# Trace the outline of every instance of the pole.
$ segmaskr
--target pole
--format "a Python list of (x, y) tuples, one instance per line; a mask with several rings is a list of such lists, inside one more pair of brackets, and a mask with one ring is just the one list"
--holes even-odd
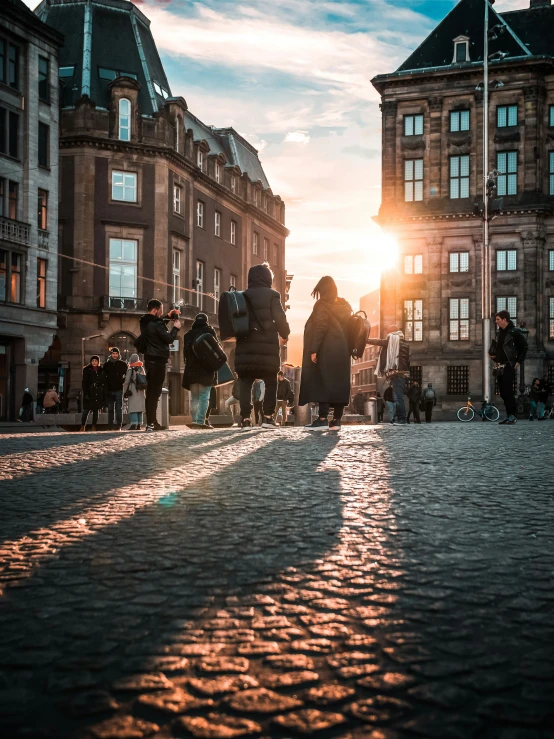
[(483, 326), (482, 330), (483, 338), (483, 400), (489, 404), (491, 397), (491, 365), (488, 353), (491, 341), (491, 266), (489, 236), (489, 209), (487, 185), (489, 166), (489, 70), (488, 53), (489, 41), (488, 37), (489, 27), (489, 0), (485, 0), (484, 35), (484, 61), (483, 114), (483, 190), (484, 210), (482, 266), (482, 320)]

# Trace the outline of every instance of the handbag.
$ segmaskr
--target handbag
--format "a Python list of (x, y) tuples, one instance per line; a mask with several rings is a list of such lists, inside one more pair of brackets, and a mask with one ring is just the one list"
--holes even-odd
[(235, 380), (235, 376), (228, 363), (226, 362), (217, 372), (217, 382), (216, 386), (227, 384)]
[(498, 378), (502, 377), (504, 373), (505, 365), (499, 365), (494, 367), (492, 373), (493, 377)]

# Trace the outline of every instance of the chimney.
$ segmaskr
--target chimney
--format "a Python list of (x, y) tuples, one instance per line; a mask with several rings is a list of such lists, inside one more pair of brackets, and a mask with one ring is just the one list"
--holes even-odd
[(544, 7), (551, 6), (551, 0), (530, 0), (530, 9)]

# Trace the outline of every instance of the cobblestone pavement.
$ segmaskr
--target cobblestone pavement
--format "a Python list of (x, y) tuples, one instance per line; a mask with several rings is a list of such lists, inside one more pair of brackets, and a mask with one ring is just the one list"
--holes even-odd
[(501, 426), (476, 423), (407, 427), (348, 427), (340, 436), (289, 429), (265, 433), (171, 431), (157, 434), (18, 435), (0, 437), (0, 737), (95, 739), (289, 737), (391, 739), (425, 737), (444, 739), (541, 739), (554, 737), (554, 423)]

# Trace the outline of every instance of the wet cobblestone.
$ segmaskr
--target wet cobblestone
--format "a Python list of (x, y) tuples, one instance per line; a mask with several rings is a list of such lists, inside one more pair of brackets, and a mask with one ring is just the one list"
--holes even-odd
[(316, 736), (321, 739), (458, 739), (554, 739), (554, 424), (522, 424), (509, 428), (477, 423), (385, 428), (348, 427), (339, 435), (312, 435), (301, 430), (196, 433), (186, 430), (153, 435), (97, 434), (16, 435), (0, 437), (0, 736), (9, 739), (152, 739)]

